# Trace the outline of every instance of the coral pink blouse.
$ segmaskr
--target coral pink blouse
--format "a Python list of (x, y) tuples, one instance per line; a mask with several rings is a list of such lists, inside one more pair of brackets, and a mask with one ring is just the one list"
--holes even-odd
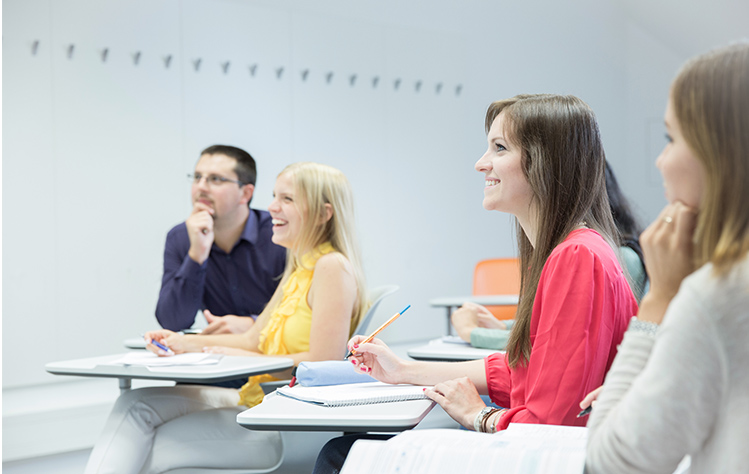
[(585, 425), (588, 417), (578, 418), (579, 404), (585, 395), (602, 384), (606, 373), (610, 367), (631, 317), (637, 314), (637, 303), (614, 252), (605, 240), (594, 230), (583, 229), (574, 231), (552, 251), (543, 268), (532, 310), (530, 337), (532, 347), (530, 359), (525, 366), (518, 365), (511, 370), (503, 353), (493, 354), (484, 360), (490, 399), (500, 406), (510, 408), (502, 416), (496, 429), (505, 429), (510, 422), (568, 425)]

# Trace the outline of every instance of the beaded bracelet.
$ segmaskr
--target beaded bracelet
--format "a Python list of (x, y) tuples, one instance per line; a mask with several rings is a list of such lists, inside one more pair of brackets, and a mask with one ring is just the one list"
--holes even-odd
[(649, 336), (654, 337), (656, 336), (659, 325), (655, 323), (646, 321), (639, 320), (637, 317), (633, 317), (630, 321), (629, 328), (630, 330), (647, 334)]

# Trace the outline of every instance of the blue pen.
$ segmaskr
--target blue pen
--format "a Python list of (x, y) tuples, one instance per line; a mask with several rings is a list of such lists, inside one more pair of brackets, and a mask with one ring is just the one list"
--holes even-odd
[(150, 343), (154, 345), (160, 349), (168, 353), (172, 353), (173, 355), (173, 351), (171, 349), (164, 345), (154, 339), (152, 339)]

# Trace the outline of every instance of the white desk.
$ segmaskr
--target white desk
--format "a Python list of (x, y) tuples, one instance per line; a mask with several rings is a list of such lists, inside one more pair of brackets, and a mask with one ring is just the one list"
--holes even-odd
[[(143, 335), (139, 337), (128, 338), (123, 341), (124, 346), (129, 349), (146, 349), (146, 344)], [(199, 334), (202, 332), (202, 328), (189, 328), (178, 332), (181, 334)]]
[(475, 348), (467, 343), (460, 343), (444, 342), (441, 338), (431, 340), (428, 344), (409, 349), (406, 354), (412, 358), (418, 360), (441, 361), (463, 361), (480, 359), (497, 352), (505, 352), (493, 350)]
[(430, 400), (417, 400), (342, 407), (325, 407), (288, 398), (273, 392), (265, 397), (262, 403), (237, 415), (237, 423), (246, 428), (254, 430), (315, 431), (372, 432), (398, 432), (413, 428), (424, 418), (436, 403)]
[(452, 328), (450, 318), (452, 312), (452, 308), (456, 308), (461, 306), (466, 302), (471, 302), (485, 306), (512, 306), (517, 305), (519, 299), (518, 295), (472, 295), (470, 296), (446, 297), (434, 298), (429, 301), (430, 305), (436, 307), (445, 307), (447, 312), (447, 335), (452, 334)]
[(132, 379), (170, 380), (185, 383), (215, 383), (242, 377), (288, 369), (293, 366), (293, 360), (288, 358), (272, 357), (258, 357), (224, 356), (218, 364), (208, 365), (155, 367), (111, 365), (111, 362), (124, 356), (124, 354), (111, 355), (49, 363), (45, 365), (45, 371), (57, 375), (65, 375), (118, 378), (121, 391), (130, 389)]
[(123, 340), (123, 345), (129, 349), (146, 349), (146, 345), (145, 340), (141, 337), (134, 337)]

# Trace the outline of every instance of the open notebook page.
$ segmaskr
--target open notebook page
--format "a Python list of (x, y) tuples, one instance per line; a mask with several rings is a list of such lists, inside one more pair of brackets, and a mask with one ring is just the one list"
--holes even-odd
[(547, 473), (552, 472), (562, 474), (583, 474), (587, 429), (582, 427), (565, 427), (546, 425), (521, 425), (518, 430), (512, 423), (508, 430), (492, 435), (461, 430), (418, 430), (405, 432), (385, 442), (355, 443), (340, 474), (393, 474), (397, 473), (422, 474), (454, 474), (458, 472), (483, 472), (521, 474)]

